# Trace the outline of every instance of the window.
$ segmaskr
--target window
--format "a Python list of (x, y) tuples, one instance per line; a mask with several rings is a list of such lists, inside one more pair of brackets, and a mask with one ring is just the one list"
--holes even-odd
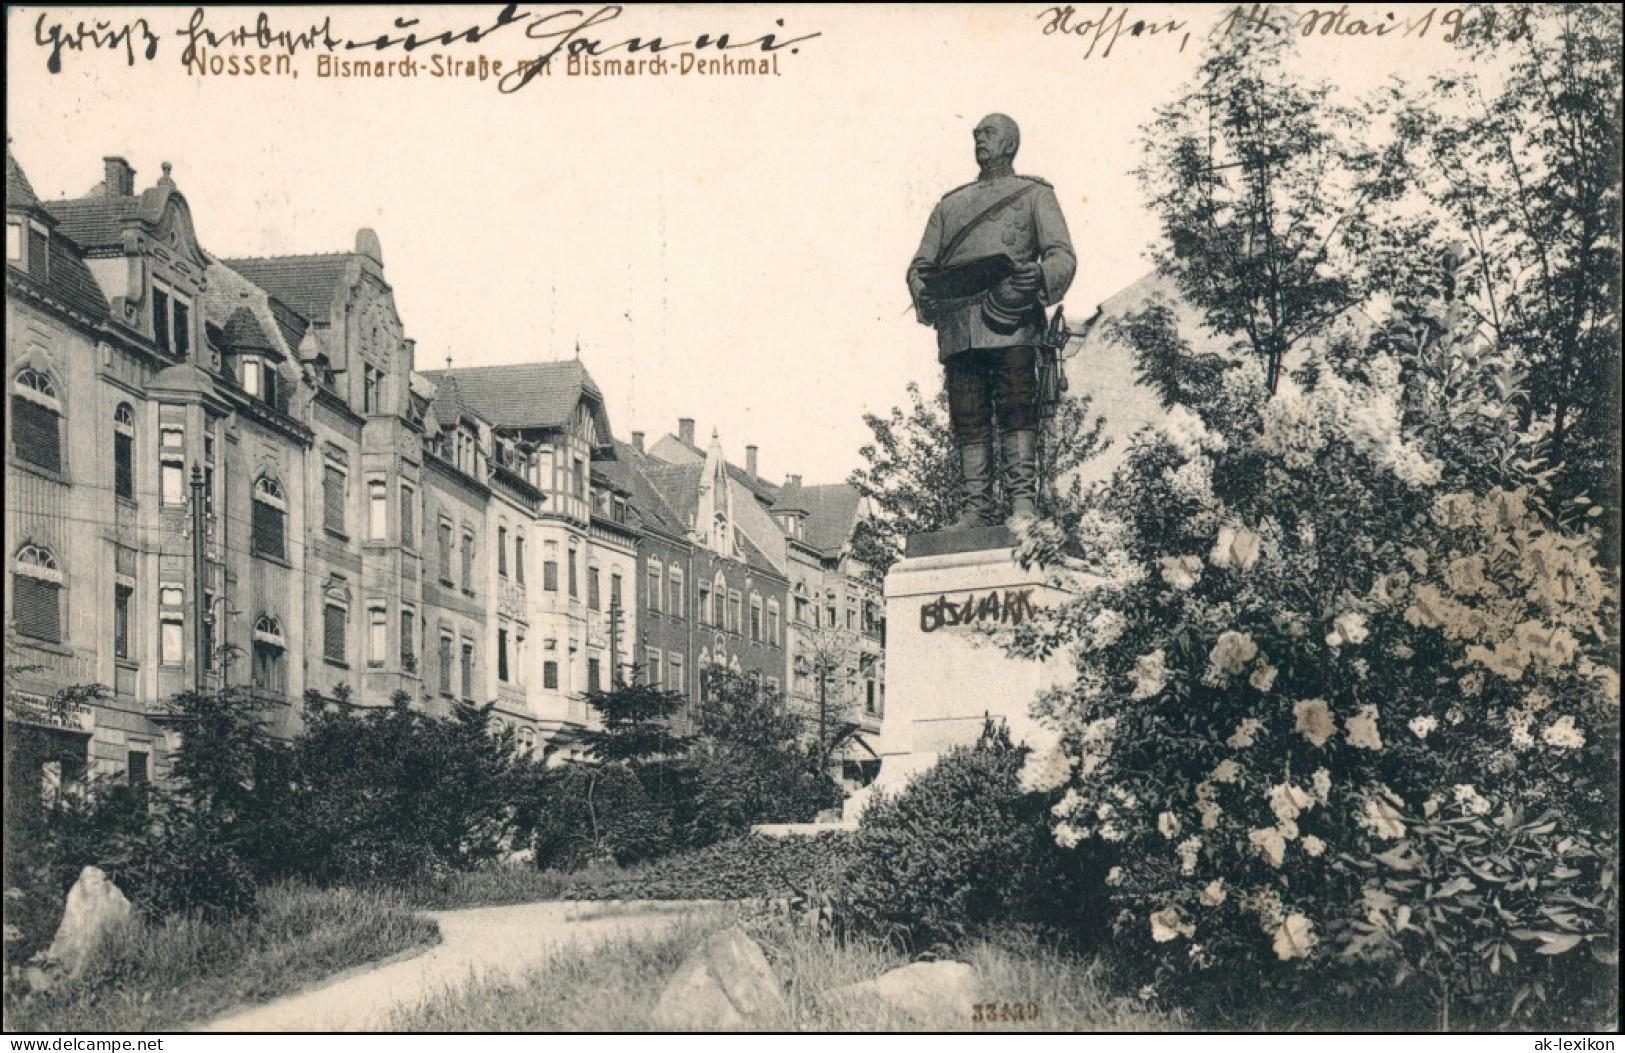
[(516, 531), (514, 539), (514, 577), (517, 584), (523, 586), (526, 580), (525, 569), (525, 538), (522, 531)]
[(113, 446), (114, 490), (116, 496), (128, 500), (134, 500), (134, 471), (133, 467), (134, 445), (134, 411), (128, 403), (121, 403), (115, 408)]
[(578, 597), (579, 593), (577, 566), (577, 549), (572, 546), (568, 552), (567, 573), (568, 595), (572, 598)]
[[(807, 624), (811, 616), (811, 606), (805, 595), (798, 595), (794, 599), (794, 616), (797, 624)], [(802, 585), (797, 585), (798, 593), (803, 589)]]
[(251, 530), (252, 549), (256, 554), (267, 555), (280, 559), (286, 559), (285, 530), (286, 506), (283, 493), (278, 483), (269, 477), (261, 476), (254, 484)]
[(155, 285), (153, 289), (152, 302), (152, 320), (155, 343), (161, 348), (168, 349), (170, 345), (170, 298), (168, 292), (161, 287)]
[(727, 621), (726, 612), (727, 587), (725, 577), (719, 572), (713, 583), (714, 610), (711, 624), (720, 628), (725, 626)]
[(62, 642), (61, 592), (65, 581), (54, 555), (46, 548), (29, 543), (18, 552), (15, 562), (13, 602), (15, 624), (18, 632), (36, 639), (54, 643)]
[(587, 478), (584, 459), (577, 457), (573, 459), (572, 476), (572, 491), (577, 498), (585, 499), (587, 495)]
[(673, 616), (682, 617), (685, 613), (685, 602), (684, 577), (682, 569), (674, 565), (669, 568), (669, 587), (670, 593), (668, 610)]
[(415, 489), (402, 485), (400, 492), (400, 544), (407, 548), (416, 548), (415, 513)]
[(388, 536), (387, 523), (387, 483), (382, 480), (370, 480), (368, 484), (369, 508), (369, 539), (375, 541), (386, 541)]
[(440, 582), (448, 587), (453, 585), (452, 575), (453, 543), (453, 528), (451, 522), (442, 520), (438, 528), (439, 564)]
[(363, 364), (364, 389), (363, 394), (363, 412), (369, 414), (381, 412), (382, 400), (382, 394), (383, 372), (370, 364)]
[(115, 585), (114, 592), (113, 633), (113, 652), (116, 659), (130, 659), (130, 605), (133, 592), (133, 587), (121, 583)]
[(48, 377), (34, 370), (24, 370), (16, 377), (12, 402), (12, 431), (14, 452), (21, 461), (54, 472), (62, 471), (61, 442), (61, 407), (56, 390)]
[(846, 615), (846, 629), (850, 631), (858, 629), (858, 608), (855, 598), (849, 598), (847, 602)]
[(257, 620), (254, 627), (252, 644), (251, 671), (253, 687), (268, 692), (281, 693), (286, 690), (283, 671), (283, 660), (286, 649), (281, 625), (277, 619), (268, 615), (262, 615)]
[(663, 580), (662, 564), (657, 560), (651, 558), (647, 564), (647, 578), (646, 599), (648, 608), (652, 611), (661, 611)]
[(6, 226), (6, 257), (8, 262), (22, 262), (24, 258), (23, 245), (24, 241), (23, 232), (23, 224), (19, 222), (8, 220)]
[(323, 655), (325, 660), (341, 665), (345, 663), (347, 637), (347, 608), (342, 602), (330, 597), (324, 604), (323, 637)]
[(508, 574), (507, 558), (508, 540), (508, 532), (506, 527), (499, 526), (497, 533), (497, 548), (498, 564), (497, 571), (500, 577), (506, 578)]
[(543, 586), (545, 591), (557, 592), (559, 587), (558, 580), (558, 547), (556, 542), (550, 541), (544, 541)]
[(763, 640), (763, 619), (764, 609), (761, 597), (753, 593), (750, 600), (750, 639), (759, 642)]
[(454, 644), (452, 635), (448, 632), (443, 632), (439, 640), (438, 661), (439, 671), (438, 690), (443, 695), (450, 696), (452, 692), (453, 649)]
[(259, 355), (245, 355), (240, 358), (241, 382), (246, 393), (270, 405), (277, 405), (277, 374), (274, 364), (269, 360)]
[(767, 642), (774, 647), (782, 646), (781, 615), (780, 606), (776, 600), (769, 600), (767, 606)]
[(465, 529), (463, 537), (462, 556), (462, 590), (471, 595), (475, 592), (474, 585), (475, 538), (473, 532)]
[(654, 648), (646, 648), (646, 678), (649, 686), (657, 688), (663, 686), (662, 673), (662, 652)]
[(499, 627), (497, 638), (497, 673), (500, 681), (505, 682), (509, 681), (508, 654), (508, 629)]
[(162, 503), (168, 505), (185, 504), (186, 492), (184, 466), (184, 429), (177, 427), (165, 427), (160, 429), (160, 485)]
[(346, 514), (345, 505), (347, 489), (347, 470), (344, 465), (329, 460), (324, 464), (323, 483), (323, 526), (326, 531), (341, 536), (346, 535)]
[(400, 660), (402, 671), (415, 674), (417, 666), (415, 642), (415, 612), (408, 608), (403, 608), (400, 615)]
[(619, 571), (612, 571), (610, 582), (610, 610), (619, 611), (622, 606), (622, 577)]
[(131, 787), (140, 787), (146, 785), (149, 781), (149, 752), (145, 749), (131, 749), (127, 751), (126, 771), (128, 783)]
[(741, 593), (737, 590), (730, 590), (728, 594), (727, 631), (738, 633), (742, 631), (743, 615), (743, 605)]
[(160, 664), (177, 666), (184, 663), (185, 634), (184, 629), (184, 590), (178, 586), (161, 586), (159, 591), (160, 611)]
[(599, 658), (590, 656), (587, 660), (587, 690), (602, 690), (601, 675), (601, 663)]
[(514, 638), (512, 665), (515, 672), (513, 679), (516, 683), (523, 683), (523, 676), (525, 668), (526, 654), (526, 641), (523, 630), (516, 630)]
[(711, 590), (703, 581), (698, 587), (698, 618), (702, 624), (710, 624), (712, 620), (711, 615)]
[(557, 690), (559, 686), (559, 666), (557, 661), (547, 659), (543, 664), (543, 688), (550, 690)]
[(601, 609), (600, 580), (600, 569), (596, 566), (589, 566), (587, 570), (587, 605), (589, 610), (597, 611)]
[(823, 626), (832, 629), (836, 627), (836, 607), (832, 599), (824, 608), (825, 614)]
[(865, 712), (870, 715), (877, 715), (877, 704), (876, 681), (873, 679), (865, 679), (866, 690), (865, 703)]
[(385, 657), (388, 652), (387, 629), (387, 611), (381, 607), (371, 607), (368, 612), (368, 666), (372, 668), (382, 668), (385, 664)]
[(474, 644), (465, 638), (461, 646), (460, 678), (461, 682), (461, 696), (464, 700), (472, 701), (474, 693)]
[(191, 337), (190, 305), (186, 300), (165, 287), (155, 283), (153, 287), (152, 306), (152, 320), (155, 343), (159, 349), (185, 359), (190, 353)]
[(685, 673), (685, 665), (683, 655), (677, 652), (670, 652), (668, 656), (667, 677), (666, 685), (668, 689), (679, 692), (686, 692)]

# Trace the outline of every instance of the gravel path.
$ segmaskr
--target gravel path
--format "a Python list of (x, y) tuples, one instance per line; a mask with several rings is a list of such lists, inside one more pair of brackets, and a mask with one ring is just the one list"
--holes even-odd
[(392, 1009), (415, 1005), (444, 988), (459, 986), (470, 978), (504, 972), (516, 974), (572, 944), (586, 948), (618, 936), (655, 934), (684, 917), (718, 909), (712, 902), (553, 902), (425, 913), (439, 924), (443, 942), (413, 957), (342, 976), (326, 985), (214, 1020), (199, 1030), (214, 1032), (363, 1031), (382, 1029)]

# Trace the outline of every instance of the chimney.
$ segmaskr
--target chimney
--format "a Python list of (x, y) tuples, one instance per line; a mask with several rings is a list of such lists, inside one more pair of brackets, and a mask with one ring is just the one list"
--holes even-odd
[(753, 479), (757, 478), (758, 468), (758, 447), (755, 445), (748, 445), (745, 447), (746, 459), (746, 471), (749, 477)]
[(684, 444), (692, 448), (695, 444), (695, 420), (691, 418), (680, 418), (678, 422), (679, 426), (678, 439)]
[(785, 487), (800, 487), (802, 482), (802, 477), (798, 474), (786, 474)]
[(104, 158), (104, 177), (103, 192), (104, 196), (132, 196), (133, 192), (135, 171), (123, 157), (109, 156)]
[(630, 436), (631, 438), (631, 444), (635, 450), (641, 454), (645, 452), (644, 444), (645, 440), (645, 433), (642, 431), (632, 431)]

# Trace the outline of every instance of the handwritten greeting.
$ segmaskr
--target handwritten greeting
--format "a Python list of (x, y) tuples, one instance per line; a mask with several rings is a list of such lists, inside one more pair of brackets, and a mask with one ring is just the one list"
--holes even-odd
[(1082, 58), (1109, 58), (1121, 41), (1176, 40), (1182, 53), (1193, 38), (1210, 39), (1234, 33), (1250, 33), (1329, 38), (1427, 38), (1430, 34), (1444, 44), (1454, 43), (1470, 26), (1485, 34), (1503, 34), (1507, 41), (1516, 41), (1528, 35), (1528, 9), (1516, 9), (1501, 17), (1489, 4), (1473, 10), (1465, 7), (1427, 7), (1387, 9), (1371, 5), (1292, 9), (1290, 15), (1270, 4), (1254, 4), (1247, 8), (1236, 6), (1202, 30), (1187, 19), (1134, 17), (1131, 7), (1079, 8), (1071, 4), (1045, 7), (1037, 16), (1043, 35), (1074, 39), (1082, 45)]
[[(620, 34), (606, 29), (627, 14), (621, 5), (533, 10), (509, 3), (492, 17), (449, 28), (425, 27), (420, 18), (394, 17), (385, 31), (357, 36), (339, 34), (331, 17), (302, 24), (277, 21), (265, 10), (244, 21), (237, 10), (220, 15), (198, 6), (174, 34), (178, 62), (197, 75), (299, 75), (292, 60), (307, 53), (317, 55), (316, 76), (471, 76), (496, 79), (501, 93), (513, 93), (568, 62), (571, 74), (631, 70), (650, 73), (778, 73), (778, 52), (798, 53), (800, 45), (822, 36), (818, 31), (784, 36), (785, 19), (774, 19), (772, 31), (740, 33), (726, 29), (673, 38), (656, 33)], [(66, 57), (104, 51), (119, 56), (127, 66), (160, 60), (165, 39), (147, 18), (57, 21), (46, 11), (35, 20), (34, 42), (44, 53), (47, 71), (61, 74)], [(534, 47), (533, 57), (504, 62), (485, 55), (456, 51), (496, 40)], [(425, 48), (442, 52), (419, 62), (409, 56)]]

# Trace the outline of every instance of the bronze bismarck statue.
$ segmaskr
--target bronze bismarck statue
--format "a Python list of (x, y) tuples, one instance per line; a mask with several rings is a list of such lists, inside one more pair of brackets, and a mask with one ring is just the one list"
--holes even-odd
[(951, 424), (963, 473), (963, 505), (955, 530), (993, 524), (992, 462), (995, 421), (1002, 446), (1005, 490), (1011, 500), (1012, 521), (1034, 515), (1038, 490), (1037, 431), (1039, 420), (1037, 361), (1046, 326), (1046, 307), (1060, 302), (1073, 277), (1077, 263), (1054, 191), (1044, 180), (1014, 174), (1011, 164), (1019, 146), (1019, 129), (1011, 118), (996, 113), (983, 119), (972, 132), (980, 178), (947, 194), (934, 209), (908, 273), (909, 288), (919, 320), (937, 330), (939, 360), (945, 365)]

